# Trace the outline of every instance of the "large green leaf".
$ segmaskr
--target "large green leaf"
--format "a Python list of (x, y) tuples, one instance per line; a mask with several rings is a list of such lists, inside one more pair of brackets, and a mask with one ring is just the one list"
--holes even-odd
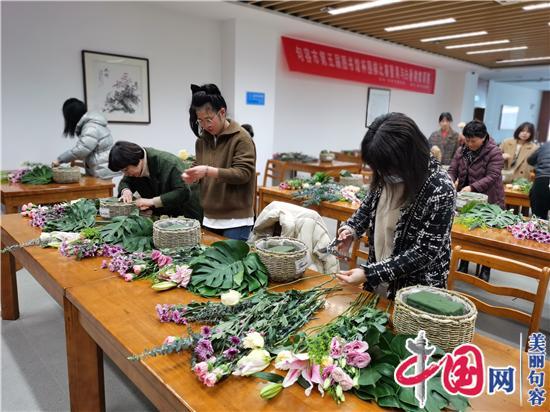
[[(253, 292), (267, 285), (268, 281), (267, 270), (255, 253), (249, 253), (249, 247), (245, 242), (237, 240), (227, 240), (214, 243), (205, 250), (202, 256), (192, 259), (189, 264), (193, 271), (189, 287), (190, 291), (206, 296), (218, 296), (225, 291), (232, 289), (245, 293)], [(202, 292), (206, 291), (207, 295)]]
[(358, 381), (359, 385), (364, 386), (375, 385), (381, 377), (382, 375), (373, 368), (372, 367), (368, 367), (366, 368), (361, 370), (361, 373)]

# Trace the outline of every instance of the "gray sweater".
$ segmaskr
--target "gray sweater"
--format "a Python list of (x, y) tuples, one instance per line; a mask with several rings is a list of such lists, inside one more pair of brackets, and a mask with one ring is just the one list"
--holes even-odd
[(59, 163), (68, 163), (75, 160), (82, 160), (85, 164), (86, 174), (92, 176), (104, 179), (109, 179), (120, 174), (111, 171), (108, 167), (109, 152), (113, 145), (113, 139), (110, 131), (107, 125), (107, 120), (101, 113), (95, 112), (88, 112), (82, 117), (78, 123), (75, 131), (78, 139), (74, 147), (61, 154), (58, 158)]
[(550, 142), (546, 142), (536, 151), (527, 159), (527, 163), (535, 167), (535, 171), (536, 177), (550, 177)]

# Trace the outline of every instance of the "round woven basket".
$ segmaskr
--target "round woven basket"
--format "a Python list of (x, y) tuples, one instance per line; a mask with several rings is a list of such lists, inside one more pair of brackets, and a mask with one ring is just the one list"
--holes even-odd
[(81, 175), (79, 167), (53, 167), (52, 170), (52, 177), (54, 182), (59, 183), (72, 183), (79, 182)]
[(199, 221), (182, 217), (157, 220), (153, 225), (153, 239), (155, 247), (159, 249), (183, 247), (188, 246), (194, 246), (200, 243), (201, 239), (201, 227)]
[(320, 161), (323, 162), (332, 162), (335, 158), (335, 154), (332, 152), (321, 152), (319, 156)]
[(362, 187), (364, 184), (363, 175), (361, 174), (353, 174), (350, 176), (340, 176), (339, 181), (340, 184), (347, 186), (351, 185), (354, 186)]
[[(277, 282), (288, 282), (301, 278), (309, 263), (307, 256), (307, 246), (299, 240), (285, 237), (268, 237), (270, 238), (261, 239), (255, 242), (255, 247), (260, 259), (268, 269), (270, 280)], [(271, 251), (267, 249), (276, 246), (293, 246), (297, 251), (285, 253)]]
[(119, 216), (128, 216), (137, 209), (136, 205), (133, 203), (127, 203), (121, 202), (116, 198), (106, 198), (100, 200), (99, 214), (102, 218), (109, 219)]
[[(436, 345), (446, 352), (450, 352), (461, 344), (471, 342), (473, 338), (475, 328), (475, 324), (478, 312), (473, 302), (456, 292), (443, 289), (418, 285), (401, 289), (397, 292), (394, 304), (393, 319), (394, 330), (399, 334), (417, 335), (419, 330), (424, 330), (428, 339), (432, 344)], [(464, 315), (456, 316), (446, 316), (429, 313), (418, 309), (411, 306), (406, 303), (406, 299), (409, 294), (423, 290), (444, 295), (464, 305), (466, 312)]]
[(457, 192), (456, 209), (460, 209), (468, 203), (472, 201), (476, 201), (482, 203), (488, 203), (488, 197), (486, 194), (474, 192)]

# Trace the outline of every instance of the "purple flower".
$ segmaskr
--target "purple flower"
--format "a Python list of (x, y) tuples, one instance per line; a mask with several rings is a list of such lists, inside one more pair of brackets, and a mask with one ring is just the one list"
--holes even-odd
[(210, 340), (203, 338), (201, 338), (198, 342), (198, 343), (194, 350), (196, 356), (199, 361), (204, 361), (208, 359), (213, 353), (213, 349)]
[(330, 365), (326, 367), (325, 367), (322, 372), (322, 379), (325, 380), (331, 375), (335, 367), (335, 365)]
[(201, 329), (201, 335), (206, 338), (210, 336), (211, 334), (211, 328), (207, 326), (202, 326)]
[(156, 307), (157, 314), (160, 322), (169, 322), (171, 319), (171, 310), (170, 305), (165, 305), (157, 304)]
[(107, 260), (103, 259), (105, 260), (102, 260), (101, 268), (103, 269), (107, 268), (108, 265)]
[(231, 336), (229, 340), (230, 341), (232, 345), (239, 345), (241, 343), (241, 339), (237, 336)]
[(224, 357), (225, 357), (229, 360), (233, 360), (239, 352), (239, 349), (235, 347), (231, 347), (229, 348), (223, 352)]

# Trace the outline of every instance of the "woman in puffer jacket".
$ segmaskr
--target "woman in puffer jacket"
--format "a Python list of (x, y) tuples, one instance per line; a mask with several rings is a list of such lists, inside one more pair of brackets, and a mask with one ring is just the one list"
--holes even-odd
[(95, 112), (88, 112), (85, 103), (75, 98), (70, 98), (64, 102), (62, 110), (64, 115), (65, 125), (63, 135), (73, 137), (77, 135), (78, 139), (74, 147), (61, 154), (51, 165), (57, 166), (61, 163), (68, 163), (77, 160), (83, 161), (87, 175), (93, 176), (103, 179), (109, 179), (119, 174), (108, 169), (108, 159), (110, 150), (113, 145), (113, 139), (110, 131), (107, 125), (107, 120), (101, 113)]

